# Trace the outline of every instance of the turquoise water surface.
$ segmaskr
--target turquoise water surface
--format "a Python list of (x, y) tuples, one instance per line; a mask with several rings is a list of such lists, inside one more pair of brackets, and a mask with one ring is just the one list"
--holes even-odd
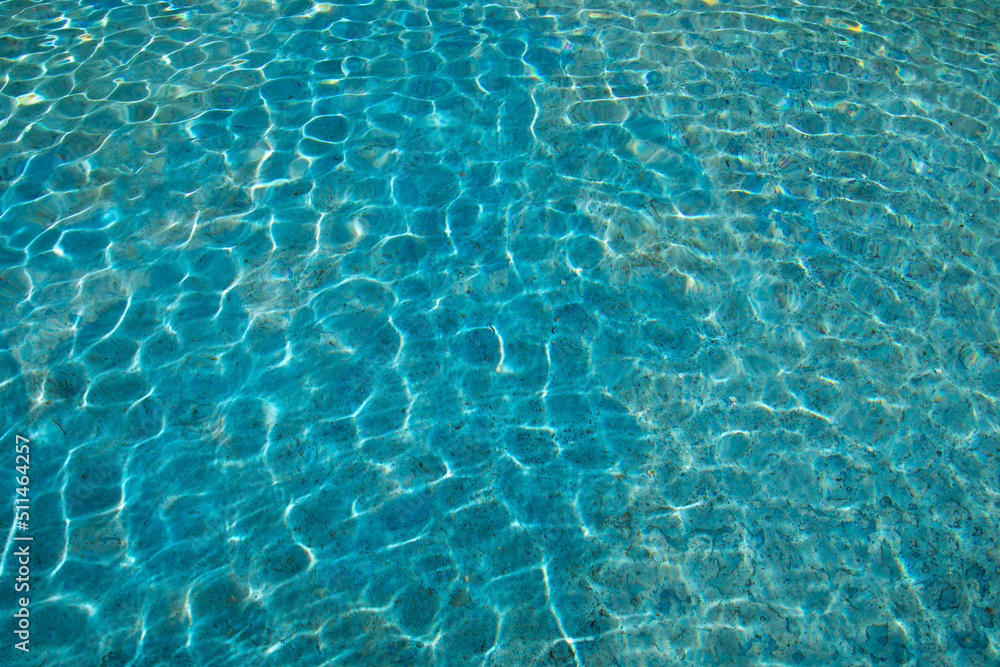
[[(1000, 3), (681, 0), (319, 3), (257, 0), (148, 2), (0, 0), (0, 406), (7, 512), (0, 590), (0, 664), (63, 667), (282, 665), (560, 667), (711, 665), (1000, 665), (1000, 584), (1000, 226)], [(17, 648), (18, 609), (27, 608), (28, 653)], [(17, 579), (25, 544), (30, 576)]]

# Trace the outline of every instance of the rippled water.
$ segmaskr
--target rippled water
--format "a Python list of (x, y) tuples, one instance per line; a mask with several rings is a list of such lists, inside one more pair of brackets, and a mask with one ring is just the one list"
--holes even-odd
[[(148, 3), (3, 0), (0, 4), (0, 293), (4, 318), (0, 369), (8, 510), (14, 512), (16, 435), (31, 439), (31, 528), (8, 532), (3, 559), (4, 665), (444, 665), (998, 665), (1000, 411), (998, 125), (1000, 9), (996, 3), (829, 2), (522, 2), (469, 6), (452, 0), (361, 4), (257, 1)], [(13, 649), (15, 534), (31, 534), (31, 654)]]

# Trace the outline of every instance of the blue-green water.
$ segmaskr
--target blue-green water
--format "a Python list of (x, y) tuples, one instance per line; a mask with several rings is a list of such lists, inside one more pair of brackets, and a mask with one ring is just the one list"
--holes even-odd
[[(524, 3), (88, 2), (0, 1), (0, 391), (8, 529), (2, 563), (0, 664), (57, 666), (432, 665), (515, 667), (718, 665), (999, 665), (1000, 463), (999, 4), (880, 2), (682, 2)], [(30, 540), (30, 654), (16, 649), (17, 580), (19, 535)], [(17, 436), (30, 440), (30, 484), (17, 481)], [(18, 488), (28, 488), (31, 521), (12, 523)]]

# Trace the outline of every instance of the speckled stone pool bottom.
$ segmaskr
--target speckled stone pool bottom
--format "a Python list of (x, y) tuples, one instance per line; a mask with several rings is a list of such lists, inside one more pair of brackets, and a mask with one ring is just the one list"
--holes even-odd
[(15, 435), (31, 438), (31, 654), (14, 650), (14, 529), (4, 542), (0, 663), (56, 666), (435, 665), (513, 667), (720, 665), (997, 665), (1000, 340), (998, 336), (998, 123), (1000, 10), (993, 0), (958, 9), (939, 3), (660, 2), (538, 3), (87, 2), (0, 1), (0, 406), (9, 470), (3, 499), (13, 514)]

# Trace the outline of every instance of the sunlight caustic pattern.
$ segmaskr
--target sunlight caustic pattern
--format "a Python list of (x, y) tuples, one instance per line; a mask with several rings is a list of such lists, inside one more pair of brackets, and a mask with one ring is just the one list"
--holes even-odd
[(33, 440), (32, 657), (51, 665), (449, 665), (462, 666), (997, 664), (999, 384), (998, 9), (996, 4), (741, 2), (737, 1), (316, 3), (309, 1), (148, 2), (0, 0), (0, 303), (6, 316), (0, 352), (0, 394), (7, 442), (20, 432)]

